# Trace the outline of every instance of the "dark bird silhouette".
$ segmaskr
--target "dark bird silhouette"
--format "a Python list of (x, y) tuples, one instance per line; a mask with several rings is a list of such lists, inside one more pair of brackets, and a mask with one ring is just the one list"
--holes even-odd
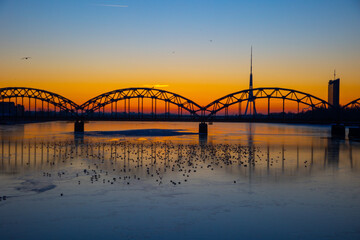
[(22, 57), (21, 60), (27, 60), (31, 59), (31, 57)]

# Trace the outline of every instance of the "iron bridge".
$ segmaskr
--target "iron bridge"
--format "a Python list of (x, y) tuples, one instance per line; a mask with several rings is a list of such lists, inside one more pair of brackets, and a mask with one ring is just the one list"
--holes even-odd
[[(205, 121), (215, 117), (217, 113), (224, 110), (225, 116), (229, 116), (229, 107), (236, 104), (239, 104), (239, 117), (241, 114), (241, 103), (249, 100), (251, 90), (253, 92), (252, 100), (267, 99), (267, 110), (268, 116), (271, 112), (271, 99), (282, 99), (282, 111), (285, 112), (285, 101), (297, 102), (297, 112), (300, 113), (300, 104), (307, 106), (309, 110), (323, 109), (330, 110), (336, 108), (326, 101), (313, 95), (292, 89), (280, 88), (260, 88), (248, 89), (232, 93), (217, 99), (205, 106), (200, 105), (190, 99), (175, 93), (159, 89), (149, 88), (130, 88), (120, 89), (101, 94), (87, 101), (80, 106), (71, 100), (58, 94), (39, 89), (20, 87), (8, 87), (6, 88), (0, 88), (0, 102), (5, 102), (14, 103), (15, 108), (20, 105), (24, 108), (21, 114), (17, 108), (16, 114), (26, 118), (26, 111), (29, 116), (39, 115), (45, 117), (52, 118), (52, 116), (64, 116), (68, 118), (90, 118), (95, 115), (101, 118), (108, 114), (116, 119), (123, 117), (124, 113), (130, 116), (131, 112), (131, 102), (136, 105), (138, 118), (144, 118), (144, 99), (150, 99), (151, 103), (151, 116), (156, 118), (159, 105), (158, 101), (164, 102), (164, 111), (162, 117), (164, 118), (172, 116), (181, 119), (185, 116), (196, 120)], [(351, 109), (360, 110), (360, 98), (359, 98), (341, 107), (342, 110)], [(120, 107), (118, 105), (121, 100), (123, 104), (123, 115), (119, 115), (119, 111)], [(171, 113), (170, 109), (170, 105), (175, 105), (177, 114)], [(1, 115), (6, 116), (3, 104)], [(31, 115), (32, 111), (36, 114)]]

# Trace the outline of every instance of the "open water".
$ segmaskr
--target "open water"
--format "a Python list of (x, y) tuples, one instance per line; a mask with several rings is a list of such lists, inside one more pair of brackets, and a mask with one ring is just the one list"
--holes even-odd
[(198, 137), (198, 123), (134, 122), (90, 122), (85, 124), (86, 134), (74, 135), (72, 122), (50, 122), (20, 125), (0, 126), (0, 239), (318, 239), (360, 239), (360, 142), (330, 138), (330, 126), (247, 123), (215, 123), (209, 126), (209, 136)]

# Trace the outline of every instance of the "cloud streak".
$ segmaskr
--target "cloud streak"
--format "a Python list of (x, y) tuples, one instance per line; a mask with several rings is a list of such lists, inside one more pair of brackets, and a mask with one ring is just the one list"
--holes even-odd
[(127, 8), (128, 6), (129, 5), (125, 5), (111, 4), (94, 4), (95, 6), (108, 7), (124, 8)]
[(169, 87), (169, 85), (155, 84), (157, 85), (144, 85), (144, 87), (151, 88), (162, 88)]

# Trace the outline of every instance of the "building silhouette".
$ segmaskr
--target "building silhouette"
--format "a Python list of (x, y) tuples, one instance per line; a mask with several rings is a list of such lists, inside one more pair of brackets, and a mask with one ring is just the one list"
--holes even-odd
[(14, 102), (0, 102), (0, 116), (14, 116), (20, 114), (22, 114), (24, 111), (24, 106), (18, 104), (16, 106)]
[(334, 106), (337, 107), (339, 107), (339, 95), (340, 83), (340, 79), (338, 78), (339, 79), (330, 80), (328, 86), (328, 102)]

